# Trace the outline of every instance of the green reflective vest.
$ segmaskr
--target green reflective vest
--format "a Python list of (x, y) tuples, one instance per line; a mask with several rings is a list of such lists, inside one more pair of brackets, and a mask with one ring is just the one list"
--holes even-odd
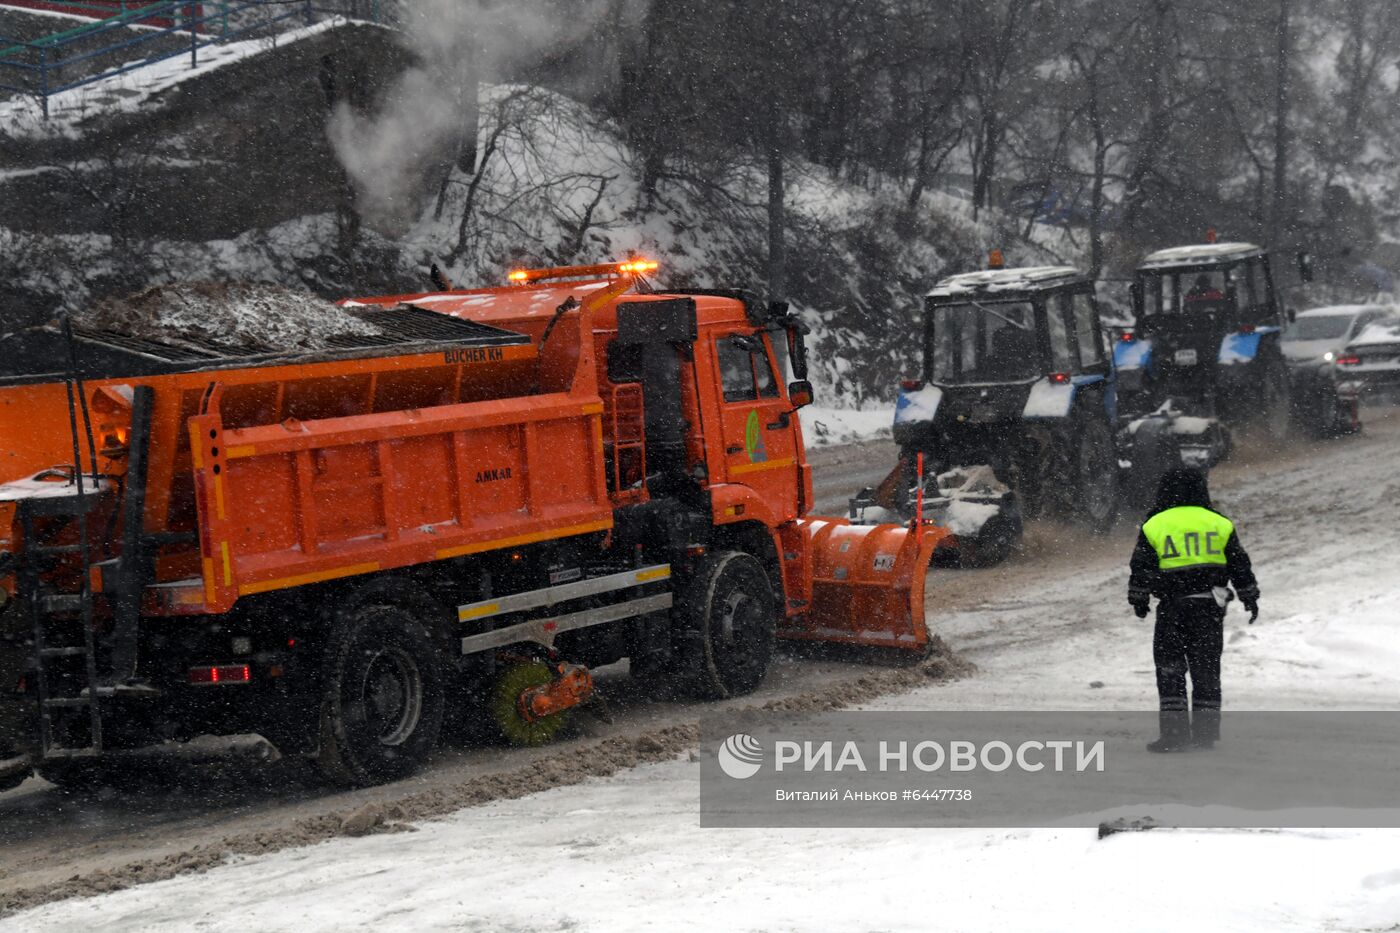
[(1231, 520), (1208, 509), (1196, 506), (1180, 506), (1155, 514), (1142, 526), (1143, 533), (1158, 556), (1160, 570), (1170, 570), (1209, 565), (1226, 565), (1225, 548), (1234, 530)]

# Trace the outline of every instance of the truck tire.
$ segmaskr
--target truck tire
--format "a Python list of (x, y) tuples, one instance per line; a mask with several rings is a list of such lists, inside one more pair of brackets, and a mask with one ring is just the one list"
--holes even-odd
[(777, 604), (770, 580), (761, 563), (749, 554), (737, 551), (716, 551), (705, 557), (686, 588), (673, 618), (684, 628), (679, 670), (697, 696), (708, 699), (721, 699), (750, 693), (762, 682), (771, 660), (777, 620)]
[(444, 713), (444, 694), (439, 654), (422, 625), (402, 608), (374, 605), (360, 608), (338, 622), (332, 630), (324, 659), (320, 711), (320, 747), (316, 762), (321, 773), (333, 783), (348, 786), (365, 786), (407, 777), (417, 769), (437, 743)]
[(1113, 433), (1103, 421), (1086, 414), (1081, 416), (1081, 424), (1078, 432), (1079, 444), (1077, 455), (1076, 472), (1078, 481), (1076, 519), (1082, 525), (1097, 534), (1104, 534), (1112, 527), (1117, 517), (1119, 501), (1118, 476), (1118, 458)]

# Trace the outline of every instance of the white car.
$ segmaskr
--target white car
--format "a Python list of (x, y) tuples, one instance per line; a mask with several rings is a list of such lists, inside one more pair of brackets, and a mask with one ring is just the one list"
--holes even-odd
[(1392, 305), (1345, 305), (1316, 308), (1299, 313), (1283, 334), (1281, 348), (1291, 368), (1311, 364), (1332, 364), (1349, 342), (1371, 323), (1394, 315), (1397, 311)]
[(1359, 390), (1353, 380), (1347, 378), (1348, 345), (1369, 327), (1381, 321), (1393, 319), (1397, 309), (1391, 306), (1371, 304), (1334, 306), (1311, 309), (1298, 314), (1283, 334), (1281, 348), (1290, 369), (1291, 394), (1294, 419), (1316, 436), (1330, 436), (1359, 429)]

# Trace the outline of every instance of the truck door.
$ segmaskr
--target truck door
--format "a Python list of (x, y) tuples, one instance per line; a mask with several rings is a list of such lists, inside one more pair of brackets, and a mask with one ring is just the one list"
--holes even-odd
[(799, 471), (797, 414), (782, 392), (769, 346), (759, 335), (743, 331), (723, 333), (713, 338), (715, 375), (721, 388), (721, 425), (726, 481), (750, 486), (770, 507), (773, 518), (779, 521), (796, 518), (799, 499)]

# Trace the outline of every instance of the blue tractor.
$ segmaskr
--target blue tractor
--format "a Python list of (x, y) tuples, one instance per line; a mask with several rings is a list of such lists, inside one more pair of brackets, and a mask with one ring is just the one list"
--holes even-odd
[[(1181, 463), (1206, 468), (1227, 457), (1238, 431), (1249, 430), (1271, 445), (1283, 442), (1290, 432), (1290, 377), (1280, 339), (1289, 319), (1277, 299), (1267, 251), (1249, 243), (1210, 243), (1162, 250), (1150, 254), (1139, 264), (1131, 290), (1135, 324), (1115, 345), (1120, 408), (1136, 426), (1124, 439), (1124, 457), (1147, 464)], [(1136, 470), (1130, 496), (1143, 500), (1155, 486), (1159, 474), (1150, 469)]]
[(926, 296), (921, 377), (900, 384), (892, 433), (900, 449), (899, 463), (883, 483), (852, 499), (852, 518), (864, 519), (874, 507), (901, 517), (912, 516), (923, 500), (923, 517), (949, 528), (958, 538), (958, 555), (964, 564), (983, 565), (1002, 561), (1021, 537), (1024, 521), (1044, 517), (1064, 519), (1101, 533), (1113, 524), (1118, 508), (1119, 463), (1115, 373), (1100, 321), (1093, 278), (1070, 266), (989, 270), (953, 276), (938, 283)]

